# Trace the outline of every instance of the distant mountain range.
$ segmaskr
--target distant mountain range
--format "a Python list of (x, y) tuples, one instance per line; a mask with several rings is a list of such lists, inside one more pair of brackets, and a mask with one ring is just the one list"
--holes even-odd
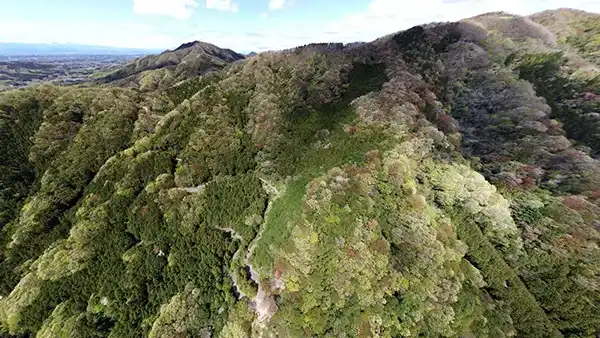
[(41, 44), (19, 43), (12, 43), (0, 42), (0, 55), (5, 56), (30, 55), (117, 55), (143, 55), (162, 52), (160, 49), (149, 49), (127, 48), (76, 44), (63, 44), (55, 43)]

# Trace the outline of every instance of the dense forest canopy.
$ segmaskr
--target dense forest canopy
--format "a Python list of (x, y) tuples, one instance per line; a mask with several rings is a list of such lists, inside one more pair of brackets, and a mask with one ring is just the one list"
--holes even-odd
[(0, 336), (5, 337), (518, 337), (600, 337), (600, 15), (564, 9), (522, 17), (504, 13), (490, 13), (453, 23), (427, 24), (361, 44), (314, 44), (277, 52), (246, 56), (202, 42), (187, 43), (175, 50), (137, 60), (95, 82), (72, 86), (37, 85), (0, 94)]

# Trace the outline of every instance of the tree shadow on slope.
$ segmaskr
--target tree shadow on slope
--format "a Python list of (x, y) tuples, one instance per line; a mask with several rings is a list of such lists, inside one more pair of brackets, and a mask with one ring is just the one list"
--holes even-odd
[(316, 109), (297, 110), (286, 116), (286, 124), (282, 132), (283, 140), (279, 146), (278, 163), (278, 172), (283, 175), (295, 175), (293, 181), (288, 184), (284, 193), (274, 201), (267, 218), (267, 224), (253, 258), (256, 267), (270, 270), (270, 262), (274, 262), (269, 247), (286, 247), (289, 229), (285, 226), (301, 215), (301, 202), (306, 190), (306, 186), (313, 178), (323, 174), (331, 168), (348, 163), (362, 163), (366, 152), (371, 150), (381, 148), (380, 144), (385, 138), (383, 131), (376, 128), (362, 130), (352, 125), (356, 117), (355, 109), (349, 104), (355, 99), (370, 92), (379, 90), (386, 81), (385, 68), (382, 64), (373, 64), (355, 63), (353, 69), (348, 75), (348, 85), (337, 102), (324, 105)]
[(323, 104), (317, 107), (303, 106), (293, 110), (284, 116), (285, 120), (280, 131), (283, 137), (278, 147), (278, 172), (284, 175), (291, 175), (312, 168), (325, 168), (341, 163), (346, 159), (354, 158), (351, 153), (362, 156), (362, 145), (370, 142), (345, 132), (343, 126), (353, 122), (356, 115), (351, 103), (354, 99), (380, 89), (387, 80), (384, 65), (379, 63), (371, 64), (354, 62), (352, 70), (347, 74), (347, 82), (343, 92), (336, 101)]

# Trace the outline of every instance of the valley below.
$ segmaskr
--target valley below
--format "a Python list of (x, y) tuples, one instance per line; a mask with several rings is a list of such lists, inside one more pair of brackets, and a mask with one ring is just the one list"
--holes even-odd
[(16, 88), (47, 82), (54, 83), (60, 85), (81, 83), (89, 81), (104, 74), (114, 70), (136, 58), (134, 55), (23, 55), (0, 56), (0, 91), (4, 91)]

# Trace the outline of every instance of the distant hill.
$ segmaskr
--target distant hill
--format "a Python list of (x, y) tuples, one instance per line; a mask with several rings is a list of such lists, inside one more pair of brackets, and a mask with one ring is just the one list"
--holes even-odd
[(580, 10), (568, 9), (564, 9), (551, 10), (540, 12), (529, 16), (530, 19), (545, 26), (559, 37), (564, 37), (583, 34), (584, 33), (590, 33), (593, 29), (588, 30), (581, 26), (592, 25), (593, 20), (597, 21), (600, 17), (600, 14), (586, 12)]
[(143, 80), (151, 77), (153, 83), (171, 84), (185, 79), (191, 77), (204, 74), (211, 71), (219, 70), (229, 63), (246, 58), (241, 54), (239, 54), (229, 49), (223, 49), (212, 44), (198, 41), (185, 43), (173, 50), (169, 50), (157, 55), (150, 55), (137, 59), (120, 69), (108, 75), (100, 80), (102, 82), (116, 82), (121, 85), (130, 86), (144, 85)]
[(588, 60), (597, 64), (600, 63), (600, 25), (597, 24), (600, 20), (600, 14), (586, 12), (577, 10), (567, 9), (560, 9), (558, 10), (541, 12), (530, 16), (532, 20), (547, 27), (552, 32), (556, 35), (559, 42)]
[(0, 42), (0, 55), (9, 56), (40, 55), (67, 55), (71, 54), (76, 55), (143, 55), (160, 52), (156, 49), (147, 49), (127, 48), (103, 46), (72, 44), (55, 44), (57, 43), (44, 44), (12, 43)]

